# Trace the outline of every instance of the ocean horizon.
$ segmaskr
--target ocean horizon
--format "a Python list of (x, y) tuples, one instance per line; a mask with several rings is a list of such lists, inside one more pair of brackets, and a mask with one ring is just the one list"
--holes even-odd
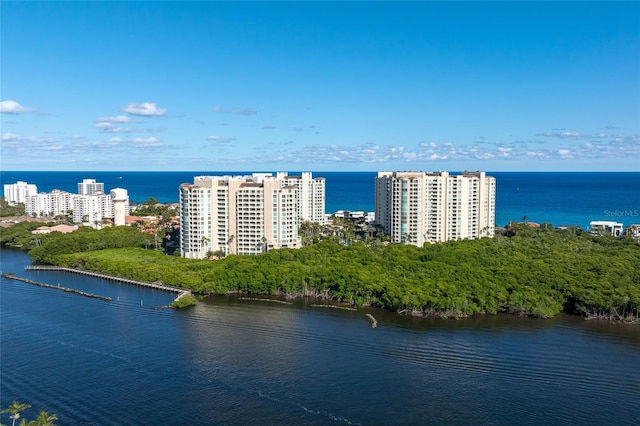
[[(486, 171), (487, 175), (495, 176), (497, 182), (496, 199), (496, 224), (503, 227), (511, 221), (521, 221), (526, 217), (529, 222), (550, 223), (554, 226), (567, 225), (588, 229), (590, 222), (596, 220), (610, 220), (620, 222), (626, 227), (640, 222), (640, 172), (498, 172)], [(37, 185), (39, 192), (49, 192), (55, 189), (76, 193), (77, 183), (89, 178), (105, 183), (105, 192), (115, 188), (127, 188), (131, 202), (139, 203), (152, 197), (163, 203), (178, 203), (179, 184), (192, 183), (195, 176), (208, 175), (244, 175), (259, 172), (251, 171), (94, 171), (1, 171), (0, 184), (23, 181)], [(340, 210), (374, 212), (374, 179), (378, 172), (332, 172), (315, 171), (312, 176), (326, 178), (326, 198), (325, 211), (330, 214)], [(300, 171), (289, 171), (289, 175), (299, 175)], [(260, 173), (275, 173), (275, 171), (261, 171)]]

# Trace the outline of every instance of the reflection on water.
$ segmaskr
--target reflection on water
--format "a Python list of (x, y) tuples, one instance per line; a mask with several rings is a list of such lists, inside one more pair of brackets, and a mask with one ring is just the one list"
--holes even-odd
[[(640, 332), (637, 327), (590, 321), (564, 315), (547, 320), (492, 315), (461, 320), (417, 319), (379, 310), (353, 311), (310, 307), (311, 301), (298, 300), (289, 305), (214, 296), (185, 311), (151, 308), (171, 302), (173, 294), (126, 286), (71, 274), (22, 271), (29, 258), (20, 252), (2, 251), (2, 270), (49, 283), (64, 282), (66, 286), (115, 298), (113, 302), (105, 302), (5, 279), (1, 279), (1, 406), (6, 407), (14, 398), (58, 414), (61, 424), (329, 424), (454, 424), (471, 423), (492, 424), (533, 423), (571, 424), (593, 422), (632, 424), (638, 417), (637, 402), (640, 398)], [(364, 313), (371, 312), (378, 319), (378, 328), (373, 330)]]

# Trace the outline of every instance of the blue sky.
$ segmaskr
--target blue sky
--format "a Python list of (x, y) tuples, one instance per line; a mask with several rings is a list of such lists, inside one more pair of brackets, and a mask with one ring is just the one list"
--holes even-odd
[(364, 171), (387, 170), (592, 171), (639, 171), (640, 163), (640, 2), (227, 2), (1, 2), (0, 72), (1, 166), (3, 170), (188, 170), (200, 171), (256, 170)]

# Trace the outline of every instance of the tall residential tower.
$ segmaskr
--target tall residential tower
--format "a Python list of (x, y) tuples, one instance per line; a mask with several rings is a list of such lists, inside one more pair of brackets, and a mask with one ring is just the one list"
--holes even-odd
[(4, 184), (4, 193), (5, 201), (10, 205), (14, 205), (20, 203), (25, 203), (26, 197), (35, 195), (38, 193), (36, 185), (21, 181), (19, 181), (13, 184)]
[(375, 210), (376, 224), (382, 226), (385, 233), (392, 236), (392, 241), (420, 246), (427, 242), (431, 243), (463, 239), (471, 239), (494, 236), (495, 228), (495, 203), (496, 181), (494, 177), (488, 176), (483, 172), (465, 172), (460, 175), (451, 175), (447, 172), (432, 173), (428, 172), (379, 172), (375, 183)]
[(298, 228), (302, 220), (320, 221), (324, 219), (324, 179), (312, 179), (310, 172), (298, 177), (289, 176), (285, 173), (278, 173), (275, 177), (270, 174), (256, 173), (250, 176), (195, 176), (193, 184), (181, 184), (180, 189), (180, 252), (183, 257), (192, 258), (204, 258), (208, 252), (222, 251), (226, 254), (255, 255), (272, 248), (300, 248), (301, 244)]

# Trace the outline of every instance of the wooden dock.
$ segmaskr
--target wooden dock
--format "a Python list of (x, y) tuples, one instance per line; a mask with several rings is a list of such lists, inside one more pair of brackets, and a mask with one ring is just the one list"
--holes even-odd
[(179, 293), (174, 301), (187, 294), (190, 294), (190, 290), (186, 290), (182, 288), (163, 284), (156, 282), (148, 282), (129, 279), (90, 271), (51, 265), (26, 265), (25, 270), (66, 272), (75, 273), (117, 282), (130, 285), (133, 285), (170, 292)]

